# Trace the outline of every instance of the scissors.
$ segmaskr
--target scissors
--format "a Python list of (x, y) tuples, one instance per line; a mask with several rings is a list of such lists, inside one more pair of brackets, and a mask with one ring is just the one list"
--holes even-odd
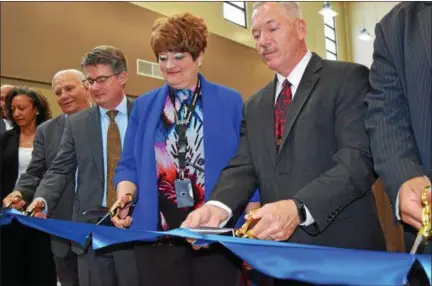
[(253, 219), (252, 215), (259, 209), (257, 207), (256, 209), (252, 209), (247, 215), (245, 223), (238, 229), (234, 231), (234, 233), (235, 237), (248, 238), (255, 238), (255, 237), (252, 232), (252, 229), (256, 224), (259, 220), (260, 219)]
[(422, 226), (419, 231), (416, 238), (414, 243), (411, 249), (410, 254), (414, 254), (417, 253), (419, 247), (422, 242), (426, 243), (427, 244), (432, 235), (431, 215), (432, 211), (431, 213), (432, 204), (428, 202), (427, 195), (431, 190), (431, 186), (426, 186), (422, 193), (421, 197), (423, 209), (422, 207)]
[(103, 221), (109, 217), (113, 217), (118, 216), (119, 211), (127, 207), (134, 207), (135, 205), (133, 202), (133, 198), (132, 194), (129, 193), (125, 195), (127, 195), (129, 199), (127, 203), (122, 207), (120, 205), (115, 203), (113, 207), (109, 208), (105, 207), (94, 210), (88, 210), (82, 213), (84, 215), (90, 217), (97, 218), (101, 218), (96, 224), (96, 225), (100, 225)]
[[(15, 210), (26, 216), (31, 216), (31, 218), (34, 214), (35, 210), (38, 210), (43, 211), (45, 208), (45, 204), (42, 200), (43, 205), (39, 207), (40, 206), (36, 206), (31, 209), (22, 210), (25, 208), (19, 209), (17, 209)], [(21, 201), (22, 197), (21, 195), (15, 195), (12, 199), (10, 203), (4, 207), (10, 209), (12, 204), (15, 200), (16, 198), (20, 198)]]

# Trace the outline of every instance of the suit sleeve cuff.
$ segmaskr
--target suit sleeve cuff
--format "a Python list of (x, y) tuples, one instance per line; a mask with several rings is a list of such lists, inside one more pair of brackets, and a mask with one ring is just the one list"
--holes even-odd
[(306, 214), (306, 219), (302, 224), (301, 222), (300, 226), (309, 226), (316, 222), (315, 221), (313, 217), (310, 212), (306, 206), (304, 206)]
[(232, 217), (232, 210), (227, 206), (221, 202), (212, 200), (214, 201), (209, 201), (205, 204), (208, 205), (212, 205), (221, 208), (227, 212), (228, 214), (228, 218), (224, 221), (221, 223), (219, 227), (223, 228)]

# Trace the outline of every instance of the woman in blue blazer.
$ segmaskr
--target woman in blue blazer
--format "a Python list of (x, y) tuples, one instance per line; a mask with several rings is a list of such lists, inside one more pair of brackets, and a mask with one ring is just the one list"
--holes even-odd
[[(134, 104), (125, 138), (122, 157), (116, 171), (115, 181), (119, 202), (132, 196), (136, 202), (133, 214), (133, 224), (127, 208), (122, 211), (119, 218), (113, 218), (113, 223), (118, 227), (130, 227), (134, 229), (157, 230), (168, 230), (178, 228), (190, 212), (204, 204), (209, 197), (221, 171), (236, 152), (239, 139), (239, 130), (242, 117), (242, 99), (238, 92), (229, 88), (209, 82), (198, 72), (207, 43), (207, 28), (202, 19), (188, 13), (158, 20), (154, 23), (151, 38), (151, 46), (158, 60), (166, 84), (139, 97)], [(152, 243), (136, 243), (135, 250), (141, 285), (171, 285), (183, 286), (202, 285), (239, 285), (241, 262), (224, 248), (216, 243), (207, 249), (195, 250), (183, 239), (164, 238)]]

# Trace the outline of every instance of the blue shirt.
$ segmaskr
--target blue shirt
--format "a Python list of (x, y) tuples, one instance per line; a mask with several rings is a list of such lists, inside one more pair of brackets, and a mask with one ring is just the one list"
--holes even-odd
[[(106, 189), (107, 187), (107, 133), (109, 125), (110, 120), (107, 114), (109, 110), (101, 107), (99, 107), (100, 113), (101, 123), (102, 145), (103, 155), (104, 177), (104, 194), (102, 204), (103, 207), (106, 207), (107, 193)], [(115, 118), (115, 122), (116, 122), (119, 128), (122, 148), (123, 148), (124, 139), (128, 123), (127, 102), (127, 98), (125, 95), (120, 103), (115, 109), (118, 113)]]

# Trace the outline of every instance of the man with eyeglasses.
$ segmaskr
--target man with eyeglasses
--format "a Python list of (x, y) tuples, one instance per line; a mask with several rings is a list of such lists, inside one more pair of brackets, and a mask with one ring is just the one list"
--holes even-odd
[[(68, 117), (57, 156), (48, 170), (36, 191), (33, 202), (26, 209), (33, 212), (34, 216), (39, 217), (50, 216), (52, 211), (56, 206), (64, 191), (67, 183), (75, 174), (77, 168), (78, 170), (76, 177), (77, 183), (72, 217), (73, 221), (96, 223), (101, 217), (84, 215), (87, 211), (96, 210), (102, 210), (112, 205), (116, 198), (112, 177), (120, 155), (124, 137), (128, 123), (128, 118), (132, 105), (125, 95), (124, 89), (127, 81), (127, 61), (123, 53), (115, 47), (109, 46), (97, 46), (83, 58), (82, 66), (86, 75), (84, 82), (88, 87), (91, 95), (96, 105), (77, 114)], [(94, 252), (90, 247), (83, 249), (73, 246), (73, 250), (78, 254), (78, 264), (79, 282), (81, 286), (130, 286), (137, 285), (138, 278), (134, 254), (131, 246), (127, 245), (115, 247), (112, 251)], [(112, 226), (109, 217), (101, 224)]]

